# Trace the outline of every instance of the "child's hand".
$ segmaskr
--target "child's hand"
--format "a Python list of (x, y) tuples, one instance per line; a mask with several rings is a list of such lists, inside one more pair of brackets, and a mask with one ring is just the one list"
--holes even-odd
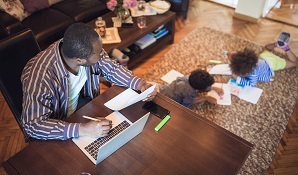
[(225, 52), (226, 57), (225, 58), (227, 59), (228, 63), (232, 60), (231, 59), (233, 52), (231, 51), (225, 51), (226, 53)]
[(232, 78), (236, 80), (237, 80), (237, 76), (238, 77), (236, 74), (232, 73)]
[(208, 100), (208, 102), (213, 104), (217, 104), (217, 99), (211, 96), (207, 95), (204, 97), (207, 102)]
[(212, 90), (216, 91), (217, 93), (220, 97), (224, 95), (224, 91), (222, 87), (213, 87), (212, 85)]

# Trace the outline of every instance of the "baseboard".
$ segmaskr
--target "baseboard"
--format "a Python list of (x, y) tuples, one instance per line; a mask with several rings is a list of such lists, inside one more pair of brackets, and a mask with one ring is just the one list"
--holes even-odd
[(234, 12), (234, 13), (233, 17), (243, 20), (248, 21), (254, 23), (259, 23), (260, 19), (261, 18), (255, 18), (251, 17), (241, 14)]

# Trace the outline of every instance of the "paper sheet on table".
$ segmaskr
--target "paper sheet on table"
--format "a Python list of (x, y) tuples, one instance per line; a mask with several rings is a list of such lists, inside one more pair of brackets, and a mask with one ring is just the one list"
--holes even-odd
[(110, 109), (113, 110), (117, 111), (122, 109), (135, 103), (144, 99), (151, 93), (154, 91), (156, 85), (153, 85), (140, 94), (131, 89), (128, 89), (124, 91), (107, 102), (104, 105)]
[(216, 83), (215, 82), (213, 86), (220, 88), (222, 87), (220, 86), (222, 86), (224, 93), (224, 94), (220, 99), (220, 97), (216, 91), (212, 90), (206, 94), (209, 95), (217, 99), (217, 104), (222, 105), (231, 105), (231, 97), (230, 88), (229, 84)]
[(175, 79), (176, 81), (177, 77), (181, 77), (185, 76), (181, 73), (177, 71), (173, 70), (170, 71), (163, 76), (162, 75), (161, 79), (169, 84), (171, 84)]
[(210, 74), (214, 74), (225, 75), (232, 75), (231, 68), (230, 70), (229, 64), (220, 64), (213, 66), (209, 71)]

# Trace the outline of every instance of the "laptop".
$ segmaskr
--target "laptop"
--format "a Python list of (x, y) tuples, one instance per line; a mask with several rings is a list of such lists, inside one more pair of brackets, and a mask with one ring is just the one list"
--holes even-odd
[(139, 119), (133, 123), (118, 111), (115, 111), (106, 117), (107, 119), (112, 120), (113, 126), (110, 131), (108, 135), (104, 137), (95, 138), (89, 137), (85, 137), (73, 138), (72, 140), (92, 162), (96, 165), (102, 161), (122, 146), (139, 134), (143, 129), (146, 123), (150, 113), (146, 114)]

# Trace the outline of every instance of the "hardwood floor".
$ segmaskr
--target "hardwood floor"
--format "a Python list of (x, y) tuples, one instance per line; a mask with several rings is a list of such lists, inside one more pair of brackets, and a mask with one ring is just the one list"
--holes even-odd
[(285, 23), (296, 26), (298, 27), (298, 0), (280, 0), (272, 9), (266, 16), (266, 18), (274, 20)]
[[(176, 31), (174, 43), (165, 47), (150, 58), (143, 61), (132, 71), (138, 76), (143, 75), (149, 67), (159, 60), (161, 56), (171, 49), (174, 45), (178, 43), (186, 36), (195, 29), (199, 27), (207, 27), (233, 34), (263, 45), (276, 41), (280, 33), (284, 31), (291, 33), (290, 47), (297, 56), (298, 54), (298, 27), (266, 19), (262, 19), (258, 24), (248, 22), (233, 18), (234, 9), (226, 6), (207, 1), (199, 0), (191, 0), (187, 20), (183, 20), (179, 16), (176, 20)], [(280, 144), (275, 158), (268, 170), (266, 174), (298, 174), (298, 125), (297, 118), (298, 110), (295, 111), (291, 119), (290, 123)], [(0, 162), (3, 162), (26, 146), (26, 143), (24, 143), (22, 134), (15, 121), (4, 99), (1, 94), (0, 99)], [(0, 170), (0, 174), (5, 174), (1, 165)], [(103, 87), (104, 90), (107, 87)]]

